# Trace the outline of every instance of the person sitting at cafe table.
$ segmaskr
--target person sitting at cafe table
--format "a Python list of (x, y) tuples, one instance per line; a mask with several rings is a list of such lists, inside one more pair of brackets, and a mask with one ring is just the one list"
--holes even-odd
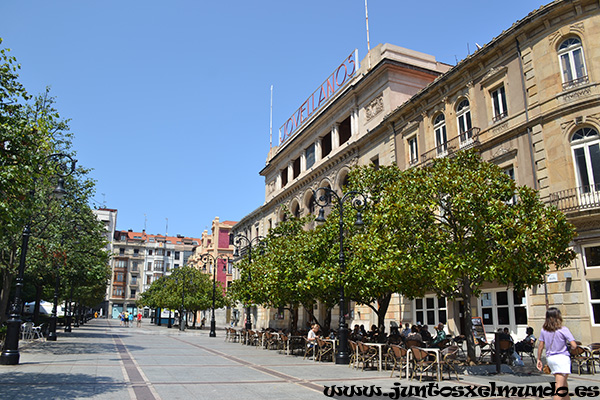
[(420, 331), (419, 331), (425, 343), (430, 343), (433, 339), (432, 335), (431, 334), (428, 329), (428, 327), (429, 326), (425, 325), (421, 327)]
[(365, 338), (368, 336), (364, 326), (365, 325), (361, 324), (359, 330), (360, 328), (360, 332), (364, 339)]
[(307, 338), (307, 346), (312, 347), (316, 344), (317, 334), (319, 331), (320, 326), (316, 323), (311, 326), (311, 328), (308, 333)]
[(406, 323), (405, 326), (406, 327), (402, 330), (401, 335), (404, 339), (405, 338), (412, 332), (409, 323)]
[(441, 322), (436, 326), (435, 331), (436, 329), (436, 335), (434, 339), (433, 339), (431, 343), (432, 347), (439, 347), (440, 343), (444, 341), (446, 338), (446, 334), (444, 331), (444, 326)]
[(379, 330), (377, 326), (376, 325), (372, 325), (370, 330), (367, 334), (368, 337), (370, 341), (376, 342), (377, 339), (379, 334)]
[(415, 325), (413, 325), (411, 329), (411, 333), (406, 337), (406, 341), (411, 340), (417, 341), (422, 343), (423, 341), (423, 339), (421, 335), (418, 331), (418, 327)]
[(363, 336), (362, 335), (360, 331), (360, 328), (358, 324), (355, 324), (353, 329), (351, 333), (350, 334), (350, 339), (354, 341), (362, 341)]

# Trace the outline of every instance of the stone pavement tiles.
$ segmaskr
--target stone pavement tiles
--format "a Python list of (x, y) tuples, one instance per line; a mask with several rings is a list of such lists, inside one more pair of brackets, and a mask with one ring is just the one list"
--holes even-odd
[[(333, 395), (331, 388), (382, 388), (380, 398), (390, 397), (390, 393), (412, 384), (428, 387), (436, 383), (399, 379), (397, 374), (391, 379), (389, 371), (363, 371), (329, 362), (316, 362), (297, 356), (288, 356), (278, 352), (224, 341), (224, 331), (218, 329), (216, 338), (208, 338), (208, 330), (179, 332), (176, 328), (157, 327), (145, 321), (141, 328), (119, 326), (118, 322), (112, 320), (96, 319), (70, 333), (60, 333), (57, 342), (42, 342), (22, 343), (20, 364), (16, 366), (0, 366), (0, 399), (233, 399), (241, 397), (248, 399), (326, 399), (324, 388), (329, 387), (328, 395)], [(481, 387), (493, 383), (509, 385), (546, 385), (553, 378), (524, 370), (516, 374), (509, 369), (504, 375), (486, 375), (486, 371), (479, 371), (477, 375), (461, 375), (458, 382), (454, 376), (449, 381), (447, 373), (438, 387)], [(570, 377), (570, 388), (577, 385), (600, 386), (600, 375), (583, 375)], [(351, 398), (342, 394), (333, 398)], [(426, 398), (448, 398), (439, 395)], [(354, 395), (354, 399), (369, 397)], [(424, 398), (420, 394), (412, 399)]]

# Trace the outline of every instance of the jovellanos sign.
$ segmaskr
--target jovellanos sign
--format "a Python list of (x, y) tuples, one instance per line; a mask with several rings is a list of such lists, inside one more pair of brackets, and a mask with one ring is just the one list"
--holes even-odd
[(280, 145), (293, 136), (296, 131), (308, 120), (313, 113), (321, 108), (340, 89), (346, 85), (359, 69), (358, 60), (358, 51), (356, 48), (329, 77), (322, 85), (311, 94), (308, 98), (286, 122), (279, 130), (279, 143)]

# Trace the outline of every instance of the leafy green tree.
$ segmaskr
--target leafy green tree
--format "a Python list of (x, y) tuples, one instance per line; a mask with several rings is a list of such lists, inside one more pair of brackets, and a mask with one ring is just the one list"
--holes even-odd
[(389, 279), (394, 279), (401, 288), (400, 292), (410, 298), (420, 297), (429, 291), (450, 299), (463, 298), (465, 306), (466, 334), (469, 359), (475, 360), (475, 345), (471, 333), (472, 300), (480, 295), (483, 282), (490, 282), (522, 289), (541, 283), (545, 273), (551, 265), (559, 268), (568, 266), (575, 254), (568, 247), (575, 234), (575, 230), (558, 210), (542, 203), (534, 190), (525, 186), (518, 186), (494, 164), (484, 162), (475, 151), (458, 152), (455, 157), (437, 159), (432, 166), (407, 170), (401, 174), (401, 179), (386, 188), (380, 200), (373, 205), (371, 235), (365, 238), (364, 249), (372, 249), (390, 271)]

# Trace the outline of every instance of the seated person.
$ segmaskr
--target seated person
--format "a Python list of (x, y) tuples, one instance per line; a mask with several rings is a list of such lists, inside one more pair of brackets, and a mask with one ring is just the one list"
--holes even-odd
[(307, 346), (312, 347), (316, 344), (317, 334), (319, 331), (320, 326), (316, 323), (312, 325), (311, 329), (308, 333), (307, 338)]
[(365, 329), (364, 325), (361, 324), (360, 327), (360, 332), (364, 339), (365, 338), (368, 336), (368, 335)]
[(431, 343), (433, 347), (439, 347), (440, 344), (445, 340), (446, 340), (446, 334), (444, 331), (444, 326), (441, 322), (435, 328), (436, 332), (436, 336), (432, 341), (432, 343)]
[(517, 352), (532, 352), (533, 350), (533, 346), (536, 340), (536, 339), (533, 333), (534, 333), (534, 329), (532, 327), (528, 327), (526, 330), (527, 335), (524, 340), (520, 341), (515, 344), (515, 348)]
[(405, 326), (406, 327), (402, 330), (401, 335), (404, 338), (406, 338), (411, 332), (410, 324), (408, 323), (406, 323)]
[(367, 334), (368, 337), (370, 341), (375, 342), (377, 341), (379, 334), (379, 330), (377, 326), (376, 325), (372, 325), (370, 330)]
[(425, 343), (430, 343), (433, 339), (432, 335), (431, 334), (428, 329), (428, 327), (429, 326), (425, 325), (423, 326), (422, 326), (419, 332), (421, 334), (422, 338)]
[(363, 336), (362, 335), (360, 331), (360, 328), (358, 324), (355, 324), (353, 329), (351, 333), (350, 334), (350, 339), (354, 341), (362, 341)]
[(411, 333), (406, 337), (406, 341), (411, 340), (417, 341), (421, 343), (423, 342), (423, 339), (421, 335), (418, 331), (418, 327), (415, 325), (413, 325), (411, 329)]

